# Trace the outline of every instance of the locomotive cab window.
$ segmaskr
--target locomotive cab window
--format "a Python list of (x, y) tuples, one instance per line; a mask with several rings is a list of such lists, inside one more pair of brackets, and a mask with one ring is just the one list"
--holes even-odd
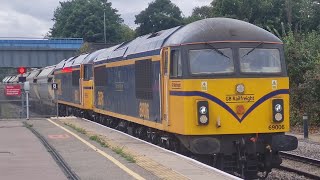
[(203, 49), (191, 50), (190, 49), (189, 54), (190, 72), (195, 75), (200, 74), (220, 74), (233, 73), (234, 71), (234, 65), (233, 60), (232, 49), (230, 48), (224, 48), (222, 49)]
[(178, 50), (173, 50), (171, 51), (170, 66), (170, 77), (181, 77), (182, 75), (182, 65), (180, 53)]
[(72, 85), (75, 86), (79, 86), (80, 72), (79, 70), (75, 70), (77, 71), (73, 71), (72, 74)]
[(245, 48), (241, 48), (239, 49), (240, 61), (240, 66), (241, 72), (248, 73), (261, 73), (265, 74), (276, 73), (281, 73), (281, 68), (280, 53), (278, 49), (259, 49)]
[(92, 64), (85, 64), (84, 67), (84, 80), (87, 81), (91, 79), (92, 77)]

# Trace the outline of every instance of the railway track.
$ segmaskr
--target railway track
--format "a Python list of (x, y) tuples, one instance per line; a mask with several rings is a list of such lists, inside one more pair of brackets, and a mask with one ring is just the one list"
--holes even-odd
[(71, 169), (60, 155), (49, 143), (44, 137), (31, 126), (25, 122), (24, 121), (24, 126), (30, 130), (40, 141), (51, 155), (56, 162), (63, 171), (66, 176), (68, 180), (78, 180), (80, 179)]
[[(278, 169), (295, 173), (299, 175), (305, 176), (305, 177), (313, 179), (320, 179), (320, 160), (310, 158), (303, 156), (301, 156), (285, 152), (280, 152), (280, 156), (285, 160), (289, 162), (292, 162), (293, 165), (289, 166), (291, 165), (288, 166), (288, 163), (282, 163), (282, 164)], [(303, 166), (299, 166), (302, 162)], [(309, 171), (313, 170), (313, 173)]]

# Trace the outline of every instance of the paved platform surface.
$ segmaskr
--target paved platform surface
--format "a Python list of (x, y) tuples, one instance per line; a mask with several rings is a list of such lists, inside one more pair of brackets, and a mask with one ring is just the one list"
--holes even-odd
[(96, 147), (94, 149), (90, 147), (86, 144), (75, 137), (71, 134), (59, 127), (45, 119), (41, 120), (29, 120), (28, 123), (33, 125), (31, 126), (44, 137), (46, 138), (50, 145), (54, 147), (56, 151), (60, 154), (71, 169), (80, 179), (91, 179), (98, 180), (111, 179), (109, 180), (118, 179), (122, 179), (124, 180), (137, 179), (129, 173), (125, 171), (118, 166), (113, 162), (108, 159), (97, 152), (99, 149), (111, 156), (115, 158), (124, 166), (128, 168), (138, 175), (138, 179), (148, 179), (158, 179), (156, 176), (133, 163), (130, 163), (109, 149), (100, 147), (100, 145), (91, 140), (86, 136), (79, 133), (77, 135), (85, 141)]
[(12, 120), (8, 121), (0, 120), (0, 179), (9, 180), (19, 180), (23, 179), (38, 180), (62, 180), (67, 179), (66, 177), (59, 167), (36, 136), (29, 130), (23, 126), (22, 120)]
[[(154, 180), (161, 179), (202, 179), (200, 180), (213, 179), (217, 180), (224, 179), (238, 179), (230, 175), (219, 171), (190, 159), (184, 157), (131, 137), (125, 134), (89, 121), (77, 118), (70, 118), (28, 120), (27, 123), (43, 137), (58, 153), (79, 179), (92, 179), (96, 180), (105, 179), (150, 179)], [(6, 121), (0, 120), (0, 179), (31, 179), (35, 180), (40, 179), (53, 180), (68, 179), (58, 164), (47, 151), (47, 150), (40, 141), (30, 130), (23, 126), (22, 120), (14, 120)], [(135, 162), (130, 162), (115, 152), (115, 149), (121, 149), (126, 154), (134, 157)], [(89, 138), (95, 135), (105, 140), (110, 147), (103, 147), (98, 143)], [(82, 134), (79, 128), (87, 132)]]
[(125, 151), (133, 155), (136, 160), (136, 164), (143, 168), (147, 170), (156, 176), (161, 179), (199, 179), (204, 180), (208, 179), (213, 179), (217, 180), (222, 179), (237, 179), (235, 177), (221, 171), (208, 166), (202, 164), (196, 161), (166, 150), (140, 140), (129, 136), (121, 132), (116, 131), (100, 125), (96, 123), (78, 118), (60, 118), (54, 122), (73, 124), (76, 127), (85, 129), (89, 134), (94, 133), (99, 135), (105, 138), (110, 146), (117, 147), (121, 147), (125, 149)]

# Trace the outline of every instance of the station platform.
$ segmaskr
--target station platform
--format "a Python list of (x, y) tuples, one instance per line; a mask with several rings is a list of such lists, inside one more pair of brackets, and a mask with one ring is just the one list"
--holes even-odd
[(54, 180), (60, 179), (62, 180), (67, 179), (66, 177), (59, 167), (55, 162), (47, 151), (45, 147), (39, 141), (39, 139), (26, 128), (21, 120), (11, 120), (7, 121), (3, 120), (0, 120), (0, 173), (1, 179), (14, 180), (25, 179), (42, 180), (40, 179)]
[(0, 169), (1, 177), (5, 179), (43, 179), (44, 176), (47, 179), (70, 179), (64, 168), (51, 157), (48, 151), (30, 129), (36, 131), (59, 155), (64, 163), (76, 177), (72, 179), (170, 179), (240, 179), (216, 169), (175, 153), (140, 140), (118, 131), (105, 127), (93, 122), (83, 119), (71, 117), (65, 117), (67, 118), (39, 119), (24, 121), (28, 124), (23, 124), (22, 120), (14, 120), (6, 121), (0, 120)]

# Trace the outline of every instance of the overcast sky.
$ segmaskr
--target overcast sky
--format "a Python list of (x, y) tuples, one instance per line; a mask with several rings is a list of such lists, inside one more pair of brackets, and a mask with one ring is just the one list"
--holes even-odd
[[(50, 30), (48, 29), (52, 27), (53, 23), (52, 19), (55, 8), (59, 5), (59, 1), (67, 1), (65, 0), (0, 0), (1, 4), (0, 9), (0, 37), (42, 37)], [(134, 23), (135, 15), (145, 9), (152, 0), (110, 0), (112, 3), (112, 7), (118, 9), (119, 13), (124, 20), (124, 23), (133, 28), (137, 26)], [(209, 5), (212, 0), (172, 0), (181, 10), (184, 16), (189, 16), (191, 13), (193, 8), (198, 6)]]

